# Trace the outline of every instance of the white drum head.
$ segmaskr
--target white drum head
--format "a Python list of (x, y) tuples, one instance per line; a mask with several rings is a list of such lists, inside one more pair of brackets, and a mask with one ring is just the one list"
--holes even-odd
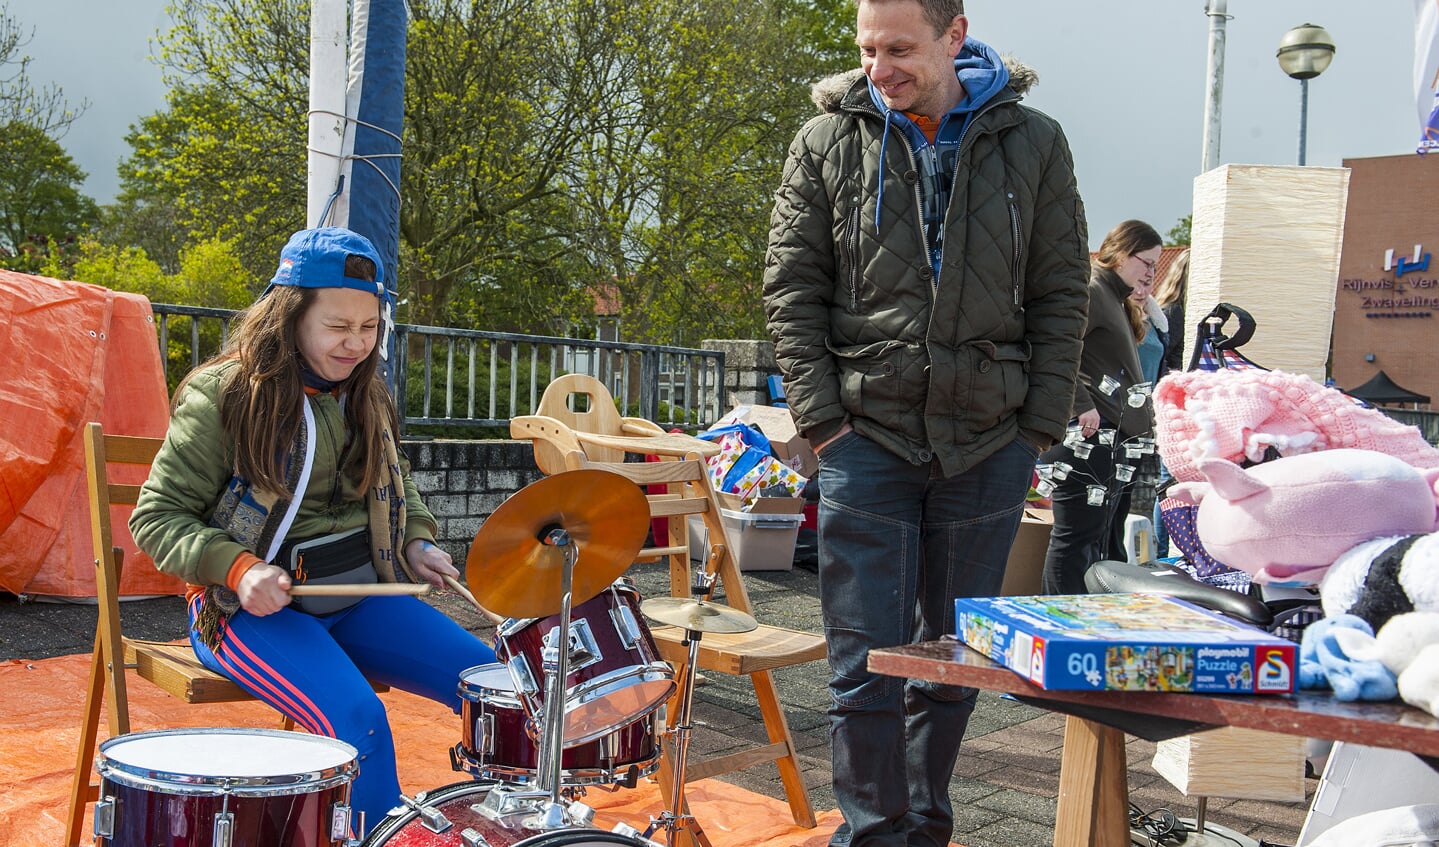
[(336, 739), (296, 732), (241, 728), (197, 728), (165, 730), (128, 734), (109, 739), (101, 744), (97, 763), (104, 774), (128, 776), (148, 781), (196, 783), (285, 784), (329, 777), (352, 768), (358, 754), (354, 747)]
[(474, 700), (490, 695), (506, 699), (514, 699), (515, 685), (508, 669), (503, 663), (489, 663), (465, 669), (461, 674), (460, 693), (467, 699)]

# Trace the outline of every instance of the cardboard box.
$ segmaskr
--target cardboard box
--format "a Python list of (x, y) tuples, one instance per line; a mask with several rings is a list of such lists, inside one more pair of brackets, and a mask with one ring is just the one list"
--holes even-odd
[[(751, 508), (745, 512), (741, 499), (735, 495), (718, 493), (722, 506), (720, 514), (727, 538), (733, 549), (733, 554), (741, 571), (792, 570), (798, 530), (803, 521), (804, 500), (800, 498), (757, 498), (751, 502)], [(705, 525), (700, 515), (688, 515), (690, 557), (692, 561), (700, 561), (705, 553)]]
[(1041, 578), (1054, 518), (1052, 510), (1026, 507), (1018, 533), (1009, 555), (1000, 594), (1006, 596), (1041, 594)]
[(1280, 637), (1171, 597), (1145, 594), (1097, 594), (956, 599), (956, 627), (966, 644), (1046, 690), (1101, 690), (1255, 694), (1292, 692), (1296, 682), (1297, 644)]
[(778, 459), (804, 477), (809, 478), (818, 471), (818, 459), (807, 440), (798, 434), (789, 410), (781, 407), (752, 405), (735, 407), (715, 424), (745, 423), (757, 427), (770, 442), (772, 450)]

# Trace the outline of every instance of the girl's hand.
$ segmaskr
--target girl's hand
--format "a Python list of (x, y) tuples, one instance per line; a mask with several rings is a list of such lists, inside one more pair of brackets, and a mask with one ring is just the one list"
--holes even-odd
[(460, 573), (453, 565), (451, 556), (442, 549), (427, 540), (415, 539), (405, 546), (406, 559), (417, 577), (428, 582), (437, 589), (445, 588), (443, 576), (458, 577)]
[(289, 605), (291, 580), (288, 574), (281, 568), (272, 564), (260, 563), (249, 568), (241, 577), (237, 589), (240, 605), (246, 611), (257, 616), (266, 616), (279, 611)]

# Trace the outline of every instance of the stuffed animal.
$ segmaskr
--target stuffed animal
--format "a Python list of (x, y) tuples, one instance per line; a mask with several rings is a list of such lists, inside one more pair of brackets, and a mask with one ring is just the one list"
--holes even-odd
[(1301, 688), (1331, 688), (1339, 700), (1387, 700), (1397, 696), (1416, 707), (1439, 716), (1439, 533), (1377, 539), (1359, 544), (1344, 554), (1331, 566), (1320, 585), (1320, 598), (1327, 617), (1306, 627), (1302, 638), (1299, 679)]
[(1255, 582), (1285, 585), (1316, 584), (1335, 561), (1355, 546), (1375, 538), (1433, 532), (1439, 528), (1439, 504), (1435, 504), (1439, 469), (1422, 470), (1385, 453), (1355, 449), (1336, 449), (1279, 458), (1247, 468), (1221, 458), (1200, 459), (1197, 467), (1207, 481), (1178, 483), (1170, 488), (1169, 497), (1197, 505), (1196, 526), (1200, 542), (1217, 559), (1249, 573)]

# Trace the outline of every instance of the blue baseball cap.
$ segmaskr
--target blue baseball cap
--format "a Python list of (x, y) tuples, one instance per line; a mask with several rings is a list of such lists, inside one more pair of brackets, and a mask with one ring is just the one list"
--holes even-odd
[[(278, 285), (306, 288), (345, 288), (366, 291), (388, 303), (389, 295), (383, 280), (384, 266), (375, 248), (367, 238), (351, 230), (340, 227), (322, 227), (297, 231), (282, 250), (278, 268), (265, 292)], [(360, 255), (374, 262), (376, 279), (371, 281), (345, 275), (345, 261), (352, 255)]]

